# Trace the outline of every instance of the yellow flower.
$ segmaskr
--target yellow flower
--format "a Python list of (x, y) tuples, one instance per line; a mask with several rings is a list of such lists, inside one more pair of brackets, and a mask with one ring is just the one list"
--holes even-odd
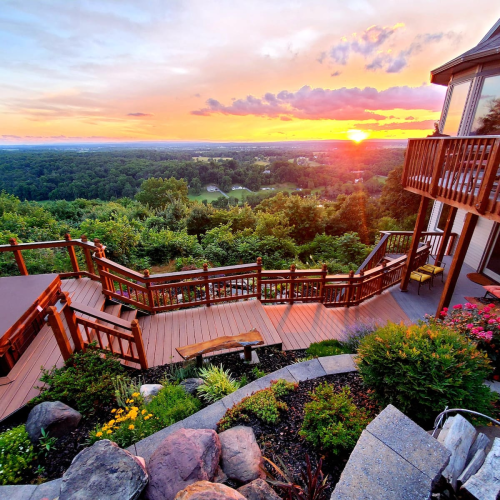
[(134, 428), (134, 425), (130, 424), (132, 425), (129, 425), (128, 429), (131, 430), (135, 429)]
[(109, 426), (113, 426), (115, 422), (115, 420), (113, 419), (111, 420), (110, 420), (108, 424)]
[(101, 437), (102, 436), (102, 432), (97, 432), (96, 435), (96, 437)]
[(153, 414), (149, 414), (148, 417), (153, 417)]
[(144, 408), (141, 413), (143, 416), (146, 412), (146, 411)]
[(124, 410), (121, 408), (117, 410), (118, 415), (119, 414), (123, 413)]
[(116, 409), (112, 409), (111, 412), (111, 413), (115, 413), (117, 410)]
[(139, 397), (140, 395), (140, 393), (136, 392), (132, 394), (132, 397)]
[(149, 418), (150, 417), (146, 416), (145, 415), (144, 420), (148, 420)]
[(133, 409), (132, 410), (136, 411), (136, 413), (139, 409), (139, 408), (135, 406), (131, 408)]
[(108, 436), (110, 434), (112, 434), (112, 430), (108, 430), (107, 432)]

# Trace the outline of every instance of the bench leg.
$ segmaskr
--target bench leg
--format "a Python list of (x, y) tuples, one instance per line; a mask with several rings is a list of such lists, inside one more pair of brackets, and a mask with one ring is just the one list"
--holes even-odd
[(252, 358), (251, 346), (244, 346), (244, 360), (249, 362), (253, 359)]
[(202, 355), (198, 355), (197, 357), (196, 355), (196, 364), (197, 368), (201, 368), (203, 365), (203, 357)]

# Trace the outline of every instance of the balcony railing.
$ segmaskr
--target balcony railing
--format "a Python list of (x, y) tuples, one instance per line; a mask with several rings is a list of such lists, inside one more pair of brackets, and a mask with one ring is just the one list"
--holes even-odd
[(500, 222), (500, 137), (496, 136), (477, 137), (448, 137), (416, 139), (410, 139), (406, 155), (402, 183), (404, 188), (410, 191), (480, 215)]

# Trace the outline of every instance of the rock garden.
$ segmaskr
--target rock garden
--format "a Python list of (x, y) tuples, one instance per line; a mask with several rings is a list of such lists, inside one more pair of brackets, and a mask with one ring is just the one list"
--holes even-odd
[(495, 419), (499, 416), (497, 397), (483, 381), (497, 376), (497, 355), (500, 345), (500, 328), (493, 307), (479, 309), (467, 304), (442, 313), (440, 320), (429, 318), (417, 326), (357, 324), (338, 340), (320, 342), (303, 351), (281, 351), (272, 347), (257, 348), (258, 363), (246, 364), (236, 352), (209, 357), (201, 369), (190, 363), (165, 365), (142, 371), (126, 368), (112, 356), (95, 348), (74, 355), (63, 368), (44, 371), (41, 382), (45, 389), (24, 410), (0, 423), (0, 485), (24, 485), (25, 490), (0, 488), (0, 498), (36, 498), (202, 499), (301, 499), (305, 500), (371, 498), (495, 498), (500, 491), (499, 468), (500, 445), (490, 421), (478, 414), (452, 412), (441, 419), (433, 437), (425, 431), (433, 430), (436, 417), (446, 408), (466, 408)]

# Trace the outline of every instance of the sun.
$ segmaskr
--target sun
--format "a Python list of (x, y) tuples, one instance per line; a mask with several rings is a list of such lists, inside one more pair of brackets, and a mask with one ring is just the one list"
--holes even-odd
[(349, 139), (357, 143), (361, 142), (362, 141), (368, 137), (367, 133), (361, 130), (357, 129), (347, 130), (347, 135)]

